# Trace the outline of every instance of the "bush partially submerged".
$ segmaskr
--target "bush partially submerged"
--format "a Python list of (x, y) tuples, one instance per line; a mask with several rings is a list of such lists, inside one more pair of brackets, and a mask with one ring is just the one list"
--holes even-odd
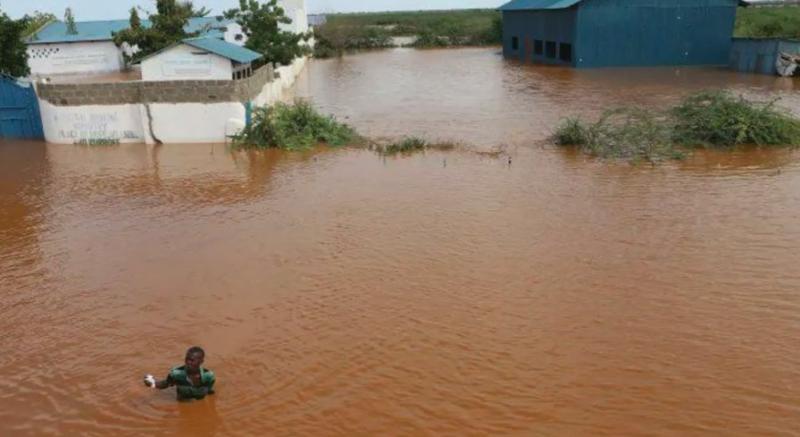
[(356, 142), (359, 138), (355, 131), (347, 125), (340, 123), (333, 117), (320, 114), (310, 103), (303, 101), (296, 101), (294, 105), (278, 103), (273, 106), (256, 108), (253, 113), (251, 123), (233, 138), (234, 144), (243, 147), (266, 148), (278, 148), (288, 150), (302, 150), (321, 144), (340, 146)]
[(683, 157), (681, 151), (672, 144), (668, 128), (660, 117), (647, 111), (635, 109), (618, 109), (605, 112), (597, 122), (590, 124), (585, 124), (579, 119), (568, 119), (560, 126), (555, 135), (556, 143), (562, 145), (574, 145), (579, 146), (585, 151), (593, 155), (608, 158), (620, 158), (634, 160), (646, 160), (651, 162), (663, 159), (675, 159)]
[(709, 147), (722, 148), (745, 144), (780, 146), (800, 145), (800, 121), (774, 106), (774, 102), (766, 103), (751, 102), (722, 91), (698, 93), (685, 98), (679, 105), (665, 112), (654, 113), (641, 108), (625, 108), (606, 111), (595, 123), (587, 123), (577, 118), (568, 118), (561, 123), (553, 137), (556, 144), (578, 146), (587, 153), (604, 158), (642, 159), (652, 161), (663, 159), (679, 159), (685, 156), (685, 150), (689, 147)]
[(385, 155), (405, 154), (433, 149), (440, 150), (451, 150), (456, 146), (451, 143), (430, 143), (423, 139), (416, 137), (406, 137), (400, 141), (387, 144), (375, 144), (370, 147), (379, 153)]
[(692, 146), (728, 147), (744, 144), (786, 146), (800, 144), (800, 122), (789, 114), (776, 108), (773, 101), (766, 103), (751, 102), (740, 97), (735, 97), (726, 92), (703, 92), (688, 97), (679, 105), (670, 111), (675, 123), (673, 135), (675, 142), (683, 145)]

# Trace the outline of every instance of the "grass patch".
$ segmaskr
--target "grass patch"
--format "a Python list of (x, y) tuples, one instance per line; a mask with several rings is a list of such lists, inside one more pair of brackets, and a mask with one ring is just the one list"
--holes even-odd
[(790, 114), (776, 107), (774, 100), (766, 103), (749, 101), (741, 97), (736, 97), (727, 92), (702, 92), (688, 97), (670, 111), (674, 121), (673, 138), (676, 143), (689, 146), (703, 146), (719, 148), (730, 147), (743, 144), (778, 146), (796, 145), (800, 144), (800, 122)]
[(623, 159), (634, 161), (643, 160), (653, 162), (669, 159), (680, 159), (684, 157), (684, 151), (672, 142), (668, 125), (660, 115), (637, 108), (622, 108), (606, 111), (595, 123), (586, 123), (576, 118), (567, 119), (556, 130), (554, 139), (557, 144), (577, 146), (587, 153), (604, 158)]
[(315, 34), (318, 42), (314, 55), (321, 58), (339, 55), (351, 50), (392, 47), (392, 36), (417, 36), (414, 47), (436, 47), (478, 45), (500, 45), (502, 37), (502, 25), (500, 12), (490, 9), (469, 9), (463, 10), (332, 14), (327, 15), (327, 22), (316, 29)]
[(342, 55), (349, 51), (372, 49), (387, 48), (394, 47), (390, 31), (384, 28), (373, 26), (369, 27), (343, 26), (326, 24), (315, 29), (315, 34), (316, 42), (314, 50), (314, 56), (318, 58), (328, 58)]
[(386, 144), (373, 144), (370, 148), (383, 155), (409, 154), (429, 150), (451, 150), (455, 148), (455, 144), (447, 142), (435, 143), (431, 143), (419, 137), (406, 137), (399, 141)]
[(298, 100), (292, 105), (278, 103), (272, 106), (256, 108), (253, 113), (251, 123), (232, 139), (235, 146), (247, 148), (277, 148), (287, 150), (300, 150), (307, 149), (319, 144), (324, 144), (332, 146), (340, 146), (355, 143), (361, 138), (350, 126), (339, 122), (333, 117), (320, 114), (310, 103)]
[(764, 38), (800, 38), (800, 7), (794, 6), (785, 6), (781, 7), (760, 7), (738, 8), (736, 24), (734, 34), (737, 37)]
[(683, 158), (688, 150), (695, 147), (728, 148), (743, 144), (780, 147), (800, 145), (800, 120), (775, 106), (774, 101), (765, 103), (750, 101), (723, 91), (705, 91), (688, 96), (673, 108), (660, 112), (652, 112), (642, 108), (631, 107), (605, 111), (597, 121), (588, 123), (578, 118), (567, 118), (557, 127), (552, 140), (559, 145), (580, 147), (584, 152), (603, 158), (655, 161)]

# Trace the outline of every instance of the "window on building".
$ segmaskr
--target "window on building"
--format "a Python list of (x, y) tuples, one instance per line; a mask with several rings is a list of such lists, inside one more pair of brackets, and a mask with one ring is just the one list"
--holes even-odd
[(511, 42), (512, 50), (518, 50), (519, 48), (519, 38), (515, 36), (513, 38), (512, 36)]
[(561, 43), (559, 46), (559, 59), (565, 62), (572, 62), (572, 45), (567, 43)]
[(550, 41), (546, 41), (545, 44), (545, 56), (548, 58), (555, 59), (556, 57), (556, 51), (557, 47), (556, 42)]
[(543, 41), (541, 40), (534, 40), (534, 54), (539, 56), (543, 55)]

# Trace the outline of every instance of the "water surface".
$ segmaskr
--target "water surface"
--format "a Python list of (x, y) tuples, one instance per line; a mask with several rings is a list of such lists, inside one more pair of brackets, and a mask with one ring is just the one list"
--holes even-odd
[[(780, 94), (791, 107), (794, 82), (710, 70), (578, 72), (505, 63), (489, 49), (448, 51), (390, 51), (312, 63), (298, 92), (373, 135), (429, 134), (468, 142), (478, 150), (505, 144), (513, 162), (473, 152), (432, 153), (384, 159), (364, 150), (232, 153), (222, 145), (191, 145), (87, 147), (18, 142), (0, 144), (0, 435), (254, 435), (452, 434), (581, 435), (793, 435), (800, 420), (800, 268), (800, 154), (791, 150), (696, 153), (688, 161), (654, 167), (596, 161), (543, 143), (549, 123), (572, 111), (587, 113), (630, 99), (657, 107), (692, 88), (714, 84), (769, 98)], [(173, 393), (148, 391), (140, 383), (143, 373), (164, 374), (193, 343), (207, 348), (207, 365), (219, 375), (219, 394), (203, 402), (177, 404)]]

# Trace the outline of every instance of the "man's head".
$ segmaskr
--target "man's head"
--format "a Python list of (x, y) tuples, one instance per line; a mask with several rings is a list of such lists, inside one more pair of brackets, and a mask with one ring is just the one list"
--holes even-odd
[(194, 346), (187, 350), (185, 358), (185, 362), (186, 370), (194, 373), (195, 372), (199, 371), (200, 367), (203, 363), (205, 354), (204, 350), (200, 347)]

